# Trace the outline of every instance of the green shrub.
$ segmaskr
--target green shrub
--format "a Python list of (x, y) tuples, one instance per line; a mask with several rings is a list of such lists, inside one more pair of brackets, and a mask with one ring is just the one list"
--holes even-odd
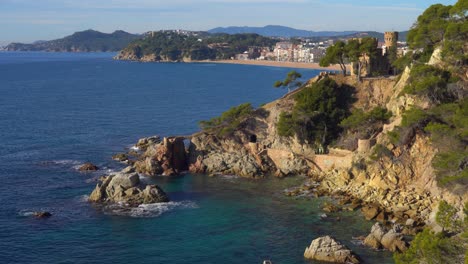
[(457, 209), (449, 204), (444, 200), (443, 200), (439, 202), (438, 211), (436, 215), (436, 222), (445, 230), (451, 231), (454, 232), (461, 232), (462, 230), (462, 223), (460, 219), (458, 218), (457, 213)]
[(419, 108), (415, 107), (412, 108), (404, 112), (402, 119), (401, 125), (404, 127), (411, 127), (409, 126), (417, 127), (426, 122), (429, 118), (429, 114), (425, 112), (425, 111)]
[(457, 238), (451, 238), (445, 237), (443, 233), (435, 234), (427, 228), (423, 230), (423, 231), (416, 235), (408, 250), (403, 253), (395, 253), (393, 256), (396, 264), (402, 264), (435, 263), (461, 263), (463, 260), (464, 249), (463, 242), (457, 240)]
[(439, 150), (432, 162), (437, 177), (437, 181), (440, 186), (450, 187), (456, 184), (460, 184), (464, 185), (468, 184), (468, 155), (468, 151), (466, 147), (466, 143), (468, 138), (468, 100), (465, 99), (458, 103), (449, 103), (439, 105), (429, 110), (433, 120), (427, 124), (424, 130), (430, 134), (433, 145)]
[(340, 126), (346, 129), (354, 131), (365, 130), (370, 130), (368, 129), (374, 130), (373, 125), (377, 123), (378, 126), (380, 126), (384, 123), (388, 121), (388, 120), (392, 115), (390, 111), (385, 108), (379, 107), (375, 107), (370, 111), (366, 113), (361, 109), (355, 109), (350, 116), (341, 121)]
[(433, 160), (432, 164), (436, 172), (437, 178), (439, 185), (444, 186), (450, 183), (454, 183), (458, 182), (467, 184), (468, 178), (468, 161), (467, 159), (468, 155), (468, 151), (450, 151), (446, 152), (442, 152), (437, 154)]
[(301, 140), (305, 140), (311, 142), (318, 142), (324, 146), (335, 139), (341, 131), (339, 124), (348, 114), (349, 104), (352, 98), (352, 92), (350, 87), (344, 85), (340, 86), (333, 80), (329, 78), (324, 79), (307, 87), (306, 87), (295, 95), (295, 105), (291, 113), (282, 113), (278, 125), (278, 134), (285, 136), (297, 135)]
[(210, 120), (200, 121), (199, 124), (201, 128), (206, 131), (211, 131), (216, 133), (221, 136), (227, 135), (231, 133), (238, 127), (242, 120), (248, 116), (252, 113), (254, 109), (250, 103), (245, 103), (238, 106), (233, 107), (226, 111), (221, 114), (221, 116), (212, 118)]
[(396, 128), (392, 131), (387, 132), (387, 135), (391, 143), (395, 145), (398, 145), (400, 141), (400, 133), (398, 128)]
[(376, 144), (378, 145), (375, 145), (370, 156), (371, 159), (375, 161), (376, 161), (384, 157), (392, 157), (393, 155), (393, 153), (386, 147), (380, 144)]
[(277, 126), (277, 131), (279, 136), (288, 137), (293, 136), (294, 134), (296, 124), (295, 123), (293, 119), (291, 114), (284, 112), (282, 112), (279, 117), (279, 120)]
[(451, 101), (453, 99), (450, 92), (448, 91), (447, 86), (451, 78), (450, 72), (442, 70), (433, 66), (428, 65), (424, 64), (419, 64), (412, 67), (410, 75), (408, 82), (409, 84), (403, 89), (402, 94), (414, 94), (428, 97), (431, 101), (436, 103), (445, 102)]

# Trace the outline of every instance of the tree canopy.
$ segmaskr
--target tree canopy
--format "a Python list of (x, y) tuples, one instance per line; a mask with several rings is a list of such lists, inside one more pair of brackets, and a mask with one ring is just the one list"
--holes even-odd
[(331, 65), (332, 64), (339, 64), (342, 71), (343, 75), (347, 75), (346, 62), (348, 57), (347, 54), (345, 47), (346, 47), (346, 43), (342, 41), (337, 41), (334, 45), (330, 46), (327, 48), (325, 56), (320, 60), (319, 65), (322, 67), (327, 67)]
[(454, 68), (460, 68), (467, 65), (468, 61), (468, 47), (466, 43), (468, 39), (468, 24), (466, 21), (468, 9), (468, 0), (459, 0), (454, 6), (438, 4), (432, 5), (421, 14), (407, 36), (409, 47), (419, 52), (412, 54), (413, 59), (417, 61), (426, 62), (436, 47), (440, 47), (442, 52), (441, 54), (445, 61)]
[(302, 84), (302, 82), (297, 79), (302, 78), (302, 75), (296, 71), (290, 71), (287, 75), (287, 77), (282, 81), (277, 81), (274, 83), (274, 87), (277, 88), (281, 87), (285, 87), (289, 90), (287, 91), (290, 92), (290, 89), (300, 87)]
[(346, 87), (338, 85), (335, 81), (329, 78), (326, 78), (305, 88), (295, 95), (295, 105), (291, 113), (281, 113), (279, 121), (277, 125), (279, 136), (291, 136), (295, 135), (307, 142), (325, 145), (332, 141), (338, 134), (341, 130), (339, 123), (348, 115), (348, 107), (350, 100), (350, 94)]
[(338, 41), (333, 45), (327, 48), (325, 56), (320, 61), (319, 65), (323, 67), (327, 67), (333, 64), (339, 64), (342, 70), (343, 75), (347, 74), (346, 63), (351, 62), (356, 63), (357, 67), (357, 76), (360, 81), (360, 79), (362, 68), (368, 61), (360, 59), (364, 55), (372, 59), (377, 56), (377, 41), (375, 38), (367, 37), (365, 38), (355, 39), (351, 39), (346, 43), (342, 41)]

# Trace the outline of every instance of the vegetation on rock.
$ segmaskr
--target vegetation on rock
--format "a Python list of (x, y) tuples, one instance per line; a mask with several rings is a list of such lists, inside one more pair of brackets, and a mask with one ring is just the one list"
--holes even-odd
[(392, 115), (393, 114), (386, 109), (378, 106), (367, 112), (365, 112), (361, 109), (357, 109), (353, 110), (350, 116), (341, 121), (340, 126), (349, 131), (354, 133), (358, 133), (362, 134), (360, 138), (368, 138), (375, 134), (376, 132), (380, 132), (382, 125), (387, 122)]
[(350, 87), (343, 85), (338, 85), (335, 81), (327, 77), (326, 78), (303, 89), (295, 95), (295, 105), (291, 113), (281, 113), (277, 126), (277, 131), (280, 136), (291, 136), (296, 135), (303, 141), (319, 144), (326, 145), (336, 138), (341, 131), (340, 122), (348, 115), (352, 92)]
[(201, 128), (205, 131), (213, 132), (220, 136), (224, 136), (228, 135), (234, 131), (239, 125), (243, 119), (247, 117), (253, 113), (254, 109), (250, 103), (245, 103), (238, 106), (233, 107), (228, 110), (224, 112), (218, 117), (214, 117), (209, 120), (200, 121), (199, 124)]
[[(441, 263), (466, 263), (468, 260), (468, 252), (465, 247), (468, 243), (468, 203), (464, 207), (465, 218), (464, 222), (459, 219), (457, 215), (457, 209), (450, 205), (446, 201), (442, 200), (439, 205), (438, 212), (436, 216), (437, 223), (443, 227), (445, 231), (450, 231), (453, 233), (443, 232), (436, 233), (427, 228), (415, 236), (409, 249), (403, 253), (399, 254), (394, 254), (395, 264)], [(456, 235), (452, 232), (462, 232), (461, 236)]]
[(277, 88), (281, 87), (285, 87), (289, 90), (287, 91), (290, 92), (291, 88), (296, 88), (301, 86), (302, 84), (302, 82), (297, 79), (299, 79), (303, 76), (302, 75), (296, 71), (292, 71), (288, 73), (286, 79), (282, 81), (277, 81), (274, 83), (274, 87)]
[(319, 64), (323, 67), (327, 67), (331, 64), (339, 64), (341, 68), (343, 75), (347, 74), (346, 64), (349, 62), (353, 62), (357, 66), (356, 73), (358, 80), (360, 80), (361, 74), (363, 68), (367, 62), (366, 60), (362, 60), (362, 54), (366, 54), (366, 56), (372, 59), (377, 57), (378, 53), (377, 46), (377, 39), (369, 37), (359, 39), (351, 39), (346, 43), (342, 41), (338, 41), (333, 45), (327, 48), (325, 56), (321, 59)]

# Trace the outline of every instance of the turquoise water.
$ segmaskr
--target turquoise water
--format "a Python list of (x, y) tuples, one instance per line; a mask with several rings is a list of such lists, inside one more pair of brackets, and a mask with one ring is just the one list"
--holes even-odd
[[(210, 118), (232, 106), (251, 101), (256, 106), (284, 95), (284, 90), (272, 89), (272, 82), (283, 78), (290, 69), (239, 65), (193, 64), (147, 64), (113, 61), (110, 53), (82, 54), (50, 53), (0, 53), (0, 201), (0, 256), (3, 263), (260, 263), (264, 259), (271, 259), (276, 263), (314, 263), (303, 259), (303, 251), (310, 241), (320, 235), (332, 234), (354, 250), (369, 263), (392, 263), (389, 253), (375, 252), (351, 242), (351, 237), (365, 234), (372, 224), (363, 220), (359, 213), (340, 212), (341, 222), (332, 217), (324, 221), (319, 218), (321, 200), (296, 200), (282, 195), (282, 190), (300, 183), (303, 178), (248, 180), (232, 177), (209, 177), (205, 175), (185, 175), (171, 178), (159, 177), (144, 180), (160, 184), (173, 200), (168, 204), (142, 207), (124, 215), (96, 208), (86, 202), (86, 196), (94, 188), (96, 177), (122, 167), (110, 159), (111, 155), (125, 150), (141, 136), (187, 134), (197, 131), (197, 121)], [(89, 160), (102, 168), (96, 173), (80, 174), (75, 167)], [(54, 215), (49, 219), (42, 220), (31, 218), (30, 213), (39, 210), (48, 210)], [(299, 70), (307, 78), (317, 75), (317, 70)]]

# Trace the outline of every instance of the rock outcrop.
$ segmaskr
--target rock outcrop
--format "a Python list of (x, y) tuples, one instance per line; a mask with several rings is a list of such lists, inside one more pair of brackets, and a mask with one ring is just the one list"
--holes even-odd
[[(412, 95), (399, 96), (409, 79), (411, 69), (407, 68), (399, 80), (392, 78), (369, 78), (358, 84), (354, 77), (330, 76), (339, 83), (356, 87), (357, 100), (354, 105), (366, 110), (379, 106), (391, 110), (394, 116), (389, 124), (382, 127), (382, 132), (375, 136), (375, 145), (363, 152), (330, 148), (327, 154), (317, 155), (313, 145), (294, 137), (285, 138), (278, 135), (276, 125), (282, 112), (290, 112), (294, 106), (294, 98), (300, 89), (287, 94), (281, 98), (265, 105), (241, 120), (235, 130), (227, 136), (220, 136), (214, 131), (203, 131), (187, 137), (173, 137), (162, 140), (158, 136), (141, 139), (136, 145), (140, 151), (137, 160), (132, 166), (136, 172), (146, 175), (175, 175), (187, 170), (193, 173), (215, 174), (233, 174), (244, 177), (255, 178), (270, 175), (281, 177), (292, 175), (306, 175), (318, 185), (311, 188), (304, 186), (287, 195), (298, 195), (305, 192), (313, 196), (329, 195), (348, 198), (351, 202), (342, 209), (355, 210), (362, 206), (362, 212), (368, 220), (405, 224), (410, 218), (413, 222), (410, 228), (419, 227), (431, 221), (431, 215), (439, 200), (443, 199), (459, 207), (468, 199), (468, 192), (461, 197), (454, 195), (437, 186), (432, 160), (437, 152), (427, 135), (415, 132), (408, 136), (407, 143), (396, 146), (389, 141), (388, 133), (400, 124), (403, 112), (416, 105), (424, 109), (429, 103)], [(378, 147), (385, 148), (387, 154), (377, 158), (371, 157)], [(318, 82), (327, 75), (323, 74), (308, 82)], [(410, 234), (409, 225), (403, 233)]]
[(168, 202), (169, 198), (159, 186), (155, 185), (147, 185), (145, 186), (141, 184), (137, 173), (125, 173), (121, 172), (116, 174), (103, 177), (92, 192), (89, 198), (89, 202), (102, 203), (123, 203), (129, 206), (137, 206), (141, 204), (157, 203), (162, 202)]
[(144, 147), (146, 150), (139, 160), (135, 162), (135, 170), (139, 173), (147, 175), (162, 175), (169, 176), (181, 173), (182, 172), (188, 170), (187, 153), (184, 142), (185, 138), (181, 137), (172, 137), (170, 138), (164, 138), (163, 141), (158, 142), (157, 140), (148, 139), (140, 140), (137, 144), (138, 147)]
[(97, 166), (91, 163), (88, 162), (84, 164), (78, 168), (78, 170), (83, 172), (96, 171), (99, 169)]
[(310, 246), (306, 248), (304, 253), (304, 257), (308, 259), (337, 263), (359, 263), (357, 256), (350, 250), (345, 246), (341, 244), (331, 237), (329, 236), (325, 236), (316, 239), (312, 241)]
[(37, 211), (39, 212), (34, 212), (33, 215), (34, 217), (39, 218), (48, 218), (52, 216), (52, 214), (50, 212), (46, 211)]
[(401, 228), (399, 225), (395, 225), (389, 230), (384, 227), (379, 223), (377, 223), (372, 226), (371, 233), (364, 239), (364, 244), (375, 249), (379, 249), (384, 248), (392, 252), (401, 252), (405, 251), (408, 247), (406, 242), (404, 241), (403, 236), (401, 232)]

